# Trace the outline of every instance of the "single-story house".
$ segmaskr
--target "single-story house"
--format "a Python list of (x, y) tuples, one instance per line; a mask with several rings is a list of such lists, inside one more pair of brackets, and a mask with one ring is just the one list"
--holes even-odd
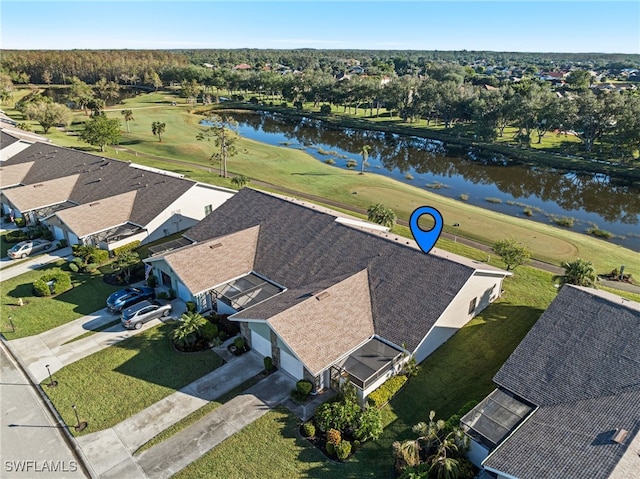
[[(36, 134), (22, 130), (9, 124), (0, 126), (0, 164), (20, 152), (27, 148), (35, 142), (50, 142), (50, 140), (46, 138)], [(0, 115), (0, 118), (4, 115)]]
[(192, 244), (146, 259), (161, 284), (174, 290), (181, 299), (195, 302), (199, 311), (216, 311), (239, 323), (242, 334), (252, 348), (297, 379), (309, 379), (317, 390), (337, 386), (347, 378), (357, 387), (361, 399), (398, 371), (408, 356), (412, 354), (419, 363), (500, 295), (506, 271), (433, 249), (427, 256), (411, 241), (380, 231), (363, 230), (332, 215), (279, 197), (244, 188), (184, 234)]
[(133, 241), (149, 242), (189, 228), (233, 195), (236, 191), (191, 181), (173, 173), (98, 156), (49, 144), (36, 143), (5, 161), (0, 165), (0, 199), (4, 215), (12, 211), (16, 218), (24, 217), (28, 225), (40, 222), (48, 226), (56, 239), (65, 239), (70, 244), (90, 244), (109, 250)]
[(472, 439), (469, 458), (491, 476), (500, 479), (556, 479), (560, 478), (627, 479), (640, 478), (640, 304), (603, 291), (567, 285), (561, 291), (495, 376), (496, 389), (460, 421)]

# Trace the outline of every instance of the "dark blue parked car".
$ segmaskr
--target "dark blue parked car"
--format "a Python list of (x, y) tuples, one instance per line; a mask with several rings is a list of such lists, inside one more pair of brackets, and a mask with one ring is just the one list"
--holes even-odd
[(152, 299), (156, 296), (153, 288), (145, 287), (132, 287), (120, 290), (110, 295), (107, 299), (107, 307), (112, 313), (117, 314), (126, 308), (144, 300)]

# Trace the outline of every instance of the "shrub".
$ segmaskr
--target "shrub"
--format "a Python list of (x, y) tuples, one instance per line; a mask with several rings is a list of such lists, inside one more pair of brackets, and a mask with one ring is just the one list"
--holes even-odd
[(524, 215), (528, 217), (529, 217), (533, 216), (533, 211), (529, 208), (525, 208), (523, 211)]
[(355, 168), (358, 164), (358, 162), (356, 160), (350, 159), (346, 161), (346, 167), (350, 169)]
[(302, 110), (303, 108), (303, 103), (300, 101), (295, 101), (293, 104), (294, 108), (297, 110)]
[(360, 415), (357, 422), (358, 424), (353, 435), (360, 441), (366, 441), (370, 439), (377, 440), (383, 431), (383, 428), (380, 410), (373, 407), (367, 407)]
[(561, 217), (555, 216), (551, 216), (551, 219), (556, 225), (569, 228), (574, 226), (575, 220), (576, 219), (572, 217), (562, 216)]
[(352, 444), (354, 450), (355, 450), (359, 449), (361, 445), (361, 441), (357, 440), (354, 440)]
[(234, 345), (235, 345), (237, 349), (243, 349), (245, 345), (245, 341), (243, 337), (241, 336), (234, 338)]
[(79, 257), (75, 257), (72, 261), (72, 263), (79, 267), (83, 266), (84, 264), (84, 263), (83, 259)]
[(332, 110), (330, 105), (326, 104), (325, 104), (320, 107), (320, 113), (324, 115), (330, 115)]
[(21, 230), (13, 230), (11, 231), (5, 235), (4, 240), (8, 243), (16, 243), (27, 240), (28, 239), (25, 233)]
[(112, 251), (115, 256), (117, 256), (125, 252), (130, 251), (136, 248), (140, 245), (140, 242), (141, 241), (137, 240), (132, 242), (116, 248)]
[(379, 408), (386, 404), (402, 387), (408, 379), (405, 375), (399, 375), (391, 378), (374, 391), (368, 396), (368, 400), (374, 407)]
[(327, 432), (327, 442), (337, 445), (342, 441), (342, 437), (340, 431), (335, 429), (329, 429)]
[(84, 271), (88, 273), (92, 273), (96, 271), (98, 267), (99, 266), (95, 263), (89, 263), (84, 267)]
[[(52, 294), (59, 294), (70, 289), (71, 289), (71, 282), (70, 275), (62, 271), (53, 271), (43, 275), (33, 283), (33, 288), (35, 296), (49, 296)], [(47, 284), (53, 280), (53, 283), (51, 287)]]
[(195, 302), (191, 301), (187, 301), (186, 303), (187, 311), (189, 312), (193, 312), (196, 310), (196, 306)]
[(88, 262), (92, 263), (101, 264), (106, 263), (109, 259), (109, 252), (105, 250), (95, 248), (91, 253), (88, 258)]
[(175, 291), (173, 288), (170, 288), (168, 292), (168, 298), (172, 300), (176, 298)]
[(150, 275), (147, 280), (147, 286), (154, 288), (157, 286), (158, 281), (156, 276), (154, 275)]
[(303, 431), (306, 437), (314, 437), (316, 432), (316, 430), (315, 425), (311, 422), (307, 422), (303, 424)]
[(257, 98), (258, 97), (253, 96), (249, 99), (249, 103), (254, 104), (258, 104), (259, 102)]
[(330, 429), (344, 430), (356, 427), (357, 419), (361, 412), (361, 408), (357, 403), (350, 401), (345, 402), (341, 402), (325, 403), (318, 407), (316, 411), (316, 425), (323, 431), (327, 431)]
[(324, 163), (328, 164), (329, 165), (335, 165), (336, 163), (336, 162), (333, 158), (329, 158), (325, 160), (324, 159)]
[(606, 239), (610, 239), (614, 235), (612, 233), (606, 230), (602, 230), (596, 227), (592, 228), (588, 228), (587, 233), (594, 235), (594, 236)]
[(273, 361), (271, 357), (266, 357), (263, 359), (264, 367), (265, 371), (269, 372), (273, 370)]
[(309, 381), (305, 380), (299, 380), (296, 384), (297, 391), (304, 397), (308, 396), (311, 392), (313, 388), (313, 384)]
[(201, 330), (201, 334), (204, 340), (211, 342), (215, 338), (217, 338), (219, 332), (217, 326), (211, 322), (207, 321), (207, 323), (203, 326)]
[(24, 227), (26, 224), (26, 220), (22, 217), (18, 218), (15, 218), (14, 221), (15, 225), (20, 228)]
[(68, 263), (69, 268), (72, 272), (77, 273), (79, 270), (79, 268), (77, 264), (72, 261)]
[(221, 330), (218, 335), (219, 339), (222, 341), (226, 340), (227, 338), (227, 334), (226, 332)]
[(351, 451), (352, 447), (350, 442), (346, 440), (341, 442), (335, 446), (335, 451), (337, 456), (339, 460), (343, 461), (347, 459), (351, 453)]
[(335, 446), (333, 443), (329, 442), (327, 442), (325, 448), (327, 452), (330, 456), (334, 456), (335, 454)]

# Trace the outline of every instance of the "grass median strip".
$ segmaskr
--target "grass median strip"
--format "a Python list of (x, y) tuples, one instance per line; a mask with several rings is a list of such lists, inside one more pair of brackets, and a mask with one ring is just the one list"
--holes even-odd
[(212, 351), (186, 354), (178, 352), (173, 348), (169, 335), (175, 325), (161, 324), (69, 365), (54, 374), (59, 386), (55, 388), (43, 387), (67, 425), (72, 426), (76, 421), (71, 404), (77, 405), (80, 421), (88, 421), (88, 428), (80, 434), (89, 433), (111, 427), (151, 405), (222, 365), (222, 359)]

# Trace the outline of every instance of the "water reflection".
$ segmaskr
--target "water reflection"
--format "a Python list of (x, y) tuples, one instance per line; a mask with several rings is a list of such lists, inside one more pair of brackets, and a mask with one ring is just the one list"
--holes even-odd
[(468, 194), (468, 202), (490, 209), (522, 217), (526, 208), (534, 215), (529, 219), (550, 223), (552, 216), (571, 216), (577, 220), (572, 230), (583, 232), (593, 224), (616, 235), (611, 241), (640, 251), (640, 188), (629, 180), (612, 178), (602, 174), (585, 174), (522, 165), (501, 156), (483, 154), (482, 150), (447, 146), (442, 141), (379, 132), (327, 126), (319, 121), (311, 119), (294, 120), (280, 115), (267, 113), (233, 113), (243, 136), (270, 144), (304, 149), (319, 160), (334, 159), (337, 166), (346, 168), (346, 159), (361, 161), (360, 154), (363, 144), (371, 145), (368, 170), (418, 186), (438, 189), (438, 194), (455, 198)]

